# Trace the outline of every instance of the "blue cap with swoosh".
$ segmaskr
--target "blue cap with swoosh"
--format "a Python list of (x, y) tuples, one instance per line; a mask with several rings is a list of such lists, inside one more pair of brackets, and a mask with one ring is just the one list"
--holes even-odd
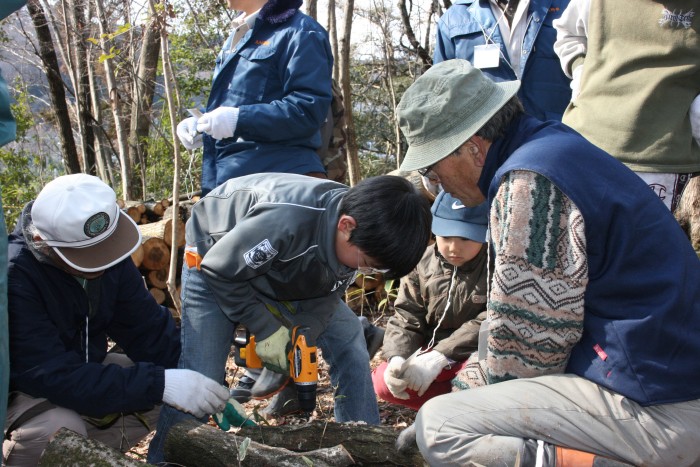
[(466, 207), (457, 199), (451, 196), (448, 192), (442, 191), (435, 200), (432, 206), (431, 211), (433, 215), (432, 226), (432, 232), (436, 235), (444, 237), (460, 237), (485, 244), (488, 221), (488, 206), (486, 201), (475, 207)]

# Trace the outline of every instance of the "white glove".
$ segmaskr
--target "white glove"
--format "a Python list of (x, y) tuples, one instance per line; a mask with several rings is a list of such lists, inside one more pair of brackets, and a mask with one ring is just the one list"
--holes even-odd
[(698, 145), (700, 145), (700, 94), (692, 101), (690, 109), (690, 119), (692, 134)]
[(206, 133), (212, 136), (214, 139), (218, 140), (233, 137), (237, 124), (239, 112), (238, 108), (234, 107), (227, 107), (223, 106), (215, 109), (202, 115), (197, 122), (197, 131)]
[(580, 91), (581, 79), (583, 71), (583, 65), (579, 65), (573, 70), (572, 75), (572, 80), (570, 84), (570, 87), (572, 91), (571, 99), (572, 103), (579, 95)]
[(196, 418), (200, 418), (208, 414), (218, 413), (223, 411), (229, 398), (229, 392), (227, 388), (211, 379), (195, 371), (186, 369), (166, 369), (165, 374), (165, 385), (163, 397), (163, 401), (179, 410), (193, 414)]
[(407, 382), (401, 379), (401, 375), (405, 359), (399, 356), (395, 356), (390, 359), (384, 374), (384, 381), (391, 394), (398, 399), (404, 400), (409, 399), (409, 395), (405, 391), (407, 387)]
[(187, 150), (193, 150), (202, 146), (202, 134), (197, 132), (197, 117), (190, 117), (181, 121), (178, 125), (176, 131), (178, 138)]
[(410, 359), (405, 368), (403, 377), (408, 382), (408, 388), (416, 391), (421, 397), (448, 363), (448, 359), (440, 352), (434, 350), (426, 353), (420, 354)]

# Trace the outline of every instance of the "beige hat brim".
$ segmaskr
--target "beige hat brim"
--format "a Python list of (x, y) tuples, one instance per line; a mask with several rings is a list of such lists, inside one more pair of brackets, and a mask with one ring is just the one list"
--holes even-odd
[(520, 81), (495, 82), (494, 91), (485, 99), (483, 103), (465, 118), (462, 125), (456, 125), (453, 133), (445, 137), (418, 145), (410, 145), (400, 166), (400, 170), (409, 171), (421, 169), (435, 164), (449, 155), (475, 134), (482, 127), (516, 94), (520, 87)]
[(52, 247), (57, 254), (71, 267), (81, 272), (96, 272), (104, 270), (116, 264), (132, 254), (141, 245), (141, 234), (136, 224), (127, 214), (120, 210), (120, 216), (117, 226), (112, 234), (97, 244), (79, 248), (61, 247)]

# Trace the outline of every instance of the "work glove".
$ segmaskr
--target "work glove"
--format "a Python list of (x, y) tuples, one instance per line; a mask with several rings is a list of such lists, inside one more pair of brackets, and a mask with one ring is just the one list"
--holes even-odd
[(208, 414), (222, 412), (225, 408), (229, 395), (228, 389), (211, 379), (195, 371), (186, 369), (165, 369), (165, 386), (162, 401), (181, 411), (190, 413), (199, 419)]
[(698, 145), (700, 145), (700, 94), (691, 102), (690, 113), (690, 119), (692, 134)]
[(256, 343), (256, 352), (262, 361), (264, 366), (269, 369), (278, 373), (289, 374), (289, 363), (287, 358), (289, 349), (291, 348), (291, 341), (290, 330), (284, 326), (280, 326), (278, 330), (267, 338)]
[(181, 121), (177, 126), (176, 132), (179, 139), (187, 150), (193, 150), (202, 146), (202, 134), (197, 132), (197, 117), (190, 117)]
[(224, 431), (228, 431), (231, 427), (252, 426), (256, 426), (256, 423), (250, 420), (241, 404), (236, 401), (232, 396), (227, 402), (223, 412), (214, 414), (213, 417), (218, 427)]
[(391, 394), (398, 399), (404, 400), (409, 399), (409, 395), (405, 391), (407, 387), (407, 382), (401, 378), (403, 367), (405, 360), (403, 357), (395, 356), (390, 359), (384, 374), (384, 381)]
[(583, 71), (583, 65), (579, 65), (573, 70), (572, 75), (572, 79), (570, 85), (571, 91), (572, 89), (571, 99), (570, 99), (573, 103), (579, 95), (580, 91), (581, 79)]
[(433, 350), (428, 352), (416, 355), (415, 357), (409, 359), (404, 370), (403, 377), (408, 384), (408, 388), (416, 391), (421, 397), (449, 362), (447, 358), (440, 352)]
[(215, 109), (202, 115), (197, 122), (197, 131), (209, 134), (215, 139), (218, 140), (233, 137), (237, 125), (239, 110), (235, 107), (229, 107), (223, 106)]

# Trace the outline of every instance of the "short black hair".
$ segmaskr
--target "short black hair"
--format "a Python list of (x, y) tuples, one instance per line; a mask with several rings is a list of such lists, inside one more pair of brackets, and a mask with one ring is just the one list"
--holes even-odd
[(402, 277), (412, 271), (422, 257), (431, 235), (431, 220), (430, 203), (409, 181), (401, 177), (388, 175), (366, 178), (353, 187), (344, 195), (340, 208), (340, 215), (345, 214), (355, 218), (356, 228), (352, 230), (349, 241), (367, 255), (379, 263), (374, 266), (378, 269), (390, 269), (386, 276), (390, 278)]

